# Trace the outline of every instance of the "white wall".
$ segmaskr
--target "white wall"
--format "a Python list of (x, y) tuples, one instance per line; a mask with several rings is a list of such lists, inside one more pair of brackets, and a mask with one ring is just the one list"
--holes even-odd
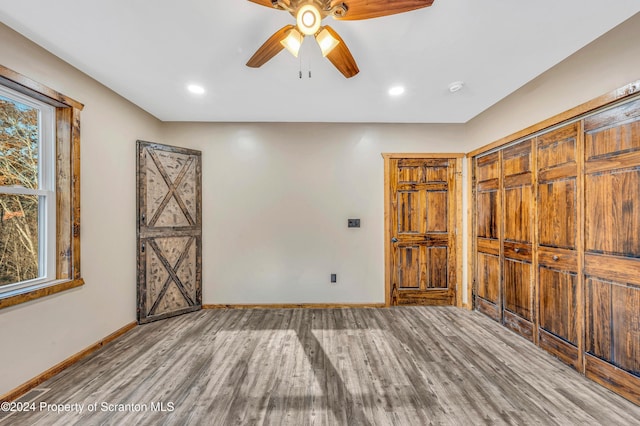
[[(201, 150), (203, 155), (203, 302), (207, 304), (282, 303), (384, 303), (384, 289), (383, 152), (465, 152), (472, 148), (461, 139), (463, 126), (441, 125), (326, 124), (257, 124), (166, 123), (164, 127), (165, 141)], [(347, 229), (347, 218), (361, 218), (361, 229)], [(337, 284), (330, 284), (330, 273), (337, 273)]]
[(570, 109), (640, 78), (640, 12), (593, 42), (470, 121), (466, 125), (467, 141), (471, 146), (479, 147), (504, 137)]
[(136, 299), (135, 202), (135, 142), (137, 138), (161, 141), (160, 122), (135, 106), (4, 26), (0, 23), (0, 63), (86, 105), (81, 117), (81, 240), (82, 274), (86, 282), (85, 286), (0, 311), (0, 396), (134, 320)]

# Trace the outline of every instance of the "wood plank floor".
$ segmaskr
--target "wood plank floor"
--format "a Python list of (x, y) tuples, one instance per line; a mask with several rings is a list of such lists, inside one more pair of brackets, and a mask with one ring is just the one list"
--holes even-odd
[[(640, 425), (640, 408), (587, 379), (523, 339), (478, 313), (454, 308), (430, 307), (402, 307), (386, 309), (350, 309), (206, 310), (138, 327), (40, 386), (49, 390), (35, 399), (36, 412), (15, 413), (1, 421), (0, 425), (174, 425), (199, 424), (222, 425), (569, 425)], [(52, 406), (40, 410), (40, 404), (81, 404), (84, 412), (54, 412)], [(98, 403), (96, 411), (90, 413), (88, 405)]]

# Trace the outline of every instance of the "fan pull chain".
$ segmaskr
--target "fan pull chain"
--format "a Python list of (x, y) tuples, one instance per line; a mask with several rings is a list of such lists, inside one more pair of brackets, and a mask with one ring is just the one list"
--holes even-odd
[[(303, 54), (302, 53), (298, 56), (299, 62), (299, 71), (298, 76), (299, 74), (299, 79), (302, 79), (303, 77), (303, 73), (302, 69), (303, 67), (302, 58)], [(308, 74), (308, 78), (310, 79), (312, 78), (311, 65), (311, 59), (309, 59), (309, 65)]]

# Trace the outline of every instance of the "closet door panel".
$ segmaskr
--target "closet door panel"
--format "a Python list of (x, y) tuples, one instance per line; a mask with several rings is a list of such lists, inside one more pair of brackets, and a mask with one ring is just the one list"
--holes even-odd
[(587, 336), (586, 347), (587, 353), (606, 361), (635, 375), (640, 376), (640, 324), (637, 318), (640, 312), (640, 287), (611, 282), (591, 277), (587, 281)]
[(587, 376), (640, 404), (640, 98), (585, 119), (585, 245), (584, 270), (586, 287), (585, 300), (585, 372)]
[(500, 260), (499, 256), (477, 252), (477, 275), (476, 279), (478, 300), (477, 301), (478, 309), (495, 320), (500, 320), (499, 303), (499, 299), (500, 295), (497, 283), (500, 281)]
[(538, 186), (538, 221), (539, 243), (542, 246), (574, 249), (576, 246), (577, 195), (577, 186), (575, 176), (571, 178), (541, 183)]
[(476, 159), (475, 173), (476, 177), (476, 297), (475, 303), (479, 311), (498, 321), (501, 321), (501, 274), (500, 251), (501, 213), (500, 190), (500, 153), (496, 152)]
[(503, 163), (503, 215), (504, 221), (502, 245), (503, 259), (503, 325), (533, 341), (533, 279), (532, 258), (533, 236), (533, 177), (532, 140), (526, 140), (515, 145), (505, 148), (502, 153)]
[(591, 278), (586, 280), (586, 345), (586, 352), (599, 358), (609, 361), (612, 359), (611, 352), (611, 313), (612, 291), (610, 283)]
[(497, 190), (486, 191), (478, 192), (477, 197), (477, 237), (498, 240), (498, 213), (497, 209), (498, 203), (498, 196), (499, 194)]
[(578, 341), (577, 292), (578, 278), (576, 274), (540, 267), (538, 271), (539, 275), (539, 343), (541, 347), (575, 368), (578, 368)]
[(504, 308), (512, 313), (530, 321), (532, 316), (530, 284), (531, 276), (531, 264), (528, 262), (523, 262), (505, 258), (504, 267), (504, 291), (505, 295)]
[(532, 204), (531, 179), (529, 175), (527, 185), (509, 188), (505, 188), (504, 193), (504, 202), (505, 206), (504, 213), (504, 221), (505, 223), (504, 236), (505, 241), (522, 242), (530, 245), (532, 241), (531, 210)]
[(581, 327), (578, 316), (578, 298), (580, 279), (578, 272), (579, 187), (577, 157), (579, 123), (574, 123), (539, 136), (536, 140), (538, 173), (537, 200), (538, 263), (537, 267), (538, 283), (538, 336), (540, 346), (575, 368), (579, 367), (580, 352), (578, 348)]
[(574, 345), (577, 345), (577, 322), (576, 313), (577, 299), (576, 295), (577, 281), (577, 276), (578, 275), (541, 267), (539, 271), (540, 275), (540, 327), (544, 330)]
[(590, 174), (585, 177), (586, 197), (585, 249), (587, 252), (598, 253), (629, 257), (640, 257), (640, 163), (635, 168), (631, 168)]
[(538, 144), (537, 155), (537, 164), (540, 171), (548, 170), (566, 165), (575, 168), (576, 164), (576, 139), (578, 127), (578, 123), (573, 123), (564, 127), (542, 135), (537, 137)]
[(632, 152), (640, 151), (640, 119), (640, 100), (637, 99), (593, 116), (589, 117), (584, 120), (585, 133), (585, 157), (588, 162), (592, 162), (600, 158)]

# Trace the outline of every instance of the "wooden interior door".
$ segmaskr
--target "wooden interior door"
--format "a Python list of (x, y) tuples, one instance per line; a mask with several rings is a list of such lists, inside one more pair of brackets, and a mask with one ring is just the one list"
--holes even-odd
[(537, 148), (538, 183), (537, 187), (538, 249), (539, 334), (539, 345), (567, 363), (577, 368), (580, 362), (579, 350), (581, 334), (581, 324), (578, 312), (579, 289), (578, 256), (579, 191), (577, 153), (579, 149), (578, 140), (579, 123), (574, 123), (537, 137)]
[(389, 187), (391, 202), (390, 250), (391, 266), (390, 300), (392, 305), (454, 305), (456, 301), (456, 177), (458, 158), (395, 158), (390, 161)]
[(502, 244), (503, 248), (503, 324), (507, 327), (530, 340), (534, 341), (534, 321), (533, 250), (534, 225), (533, 220), (533, 169), (532, 140), (527, 140), (506, 148), (502, 151), (502, 163), (503, 195), (502, 199), (504, 215)]
[(475, 301), (477, 309), (497, 321), (501, 321), (502, 309), (502, 290), (501, 281), (502, 273), (501, 250), (500, 246), (502, 217), (500, 190), (502, 185), (501, 180), (501, 152), (495, 152), (476, 159), (476, 216), (475, 220), (476, 228), (476, 264)]
[(137, 141), (137, 229), (138, 251), (137, 306), (138, 323), (145, 323), (201, 309), (202, 302), (201, 261), (201, 153), (197, 151), (147, 142)]
[(585, 119), (585, 256), (586, 314), (585, 375), (614, 390), (640, 405), (640, 99), (628, 103)]

